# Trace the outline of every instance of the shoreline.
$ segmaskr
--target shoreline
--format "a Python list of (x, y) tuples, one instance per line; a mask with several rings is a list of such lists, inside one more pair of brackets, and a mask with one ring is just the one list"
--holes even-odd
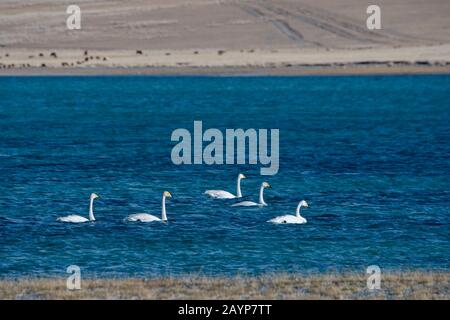
[(443, 74), (450, 74), (450, 65), (446, 66), (422, 66), (418, 65), (404, 66), (390, 66), (386, 64), (373, 66), (361, 66), (350, 64), (342, 67), (325, 66), (284, 66), (274, 67), (254, 66), (248, 67), (234, 66), (212, 67), (113, 67), (73, 68), (43, 68), (37, 67), (0, 70), (0, 77), (19, 76), (125, 76), (129, 75), (164, 76), (316, 76), (335, 76), (380, 75), (410, 75)]
[(81, 279), (81, 290), (67, 290), (65, 278), (36, 278), (0, 279), (0, 299), (23, 299), (27, 300), (44, 299), (191, 299), (235, 299), (239, 300), (254, 299), (279, 299), (283, 300), (298, 299), (384, 299), (388, 300), (397, 299), (433, 299), (446, 300), (450, 299), (450, 272), (425, 271), (421, 272), (406, 271), (408, 272), (385, 272), (381, 274), (381, 288), (376, 290), (368, 290), (367, 285), (367, 274), (348, 273), (336, 274), (332, 273), (313, 275), (287, 274), (270, 274), (258, 276), (238, 276), (224, 277), (190, 276), (151, 278), (147, 279), (136, 278), (98, 279)]
[(359, 75), (382, 74), (432, 74), (443, 73), (450, 74), (450, 45), (438, 45), (436, 46), (364, 48), (356, 49), (279, 49), (270, 50), (260, 49), (225, 50), (213, 49), (151, 50), (93, 50), (71, 49), (34, 49), (0, 48), (0, 76), (25, 75), (184, 75), (294, 75)]

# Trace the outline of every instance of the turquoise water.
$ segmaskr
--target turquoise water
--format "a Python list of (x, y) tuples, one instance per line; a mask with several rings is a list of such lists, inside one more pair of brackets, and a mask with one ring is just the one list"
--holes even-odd
[[(450, 75), (435, 76), (288, 77), (0, 77), (0, 277), (63, 275), (68, 265), (79, 265), (84, 273), (95, 276), (136, 276), (175, 275), (198, 272), (209, 275), (256, 274), (273, 271), (296, 272), (320, 272), (334, 270), (364, 271), (368, 265), (377, 264), (383, 269), (419, 269), (448, 270), (450, 266)], [(280, 170), (276, 176), (259, 176), (260, 165), (174, 165), (171, 161), (171, 132), (177, 128), (193, 129), (193, 120), (202, 120), (204, 128), (280, 128)], [(247, 175), (241, 186), (246, 199), (256, 199), (260, 183), (267, 180), (273, 187), (265, 196), (269, 206), (264, 208), (231, 208), (232, 201), (211, 200), (201, 194), (207, 189), (223, 189), (235, 192), (235, 177), (240, 171)], [(168, 224), (144, 224), (123, 222), (126, 215), (144, 211), (159, 215), (161, 193), (168, 189), (174, 196), (167, 201)], [(309, 222), (304, 225), (274, 225), (265, 222), (278, 215), (294, 213), (298, 200), (306, 199), (310, 207), (302, 212)], [(96, 222), (76, 225), (57, 222), (56, 217), (74, 213), (87, 216), (89, 195), (92, 191), (102, 196), (95, 203)]]

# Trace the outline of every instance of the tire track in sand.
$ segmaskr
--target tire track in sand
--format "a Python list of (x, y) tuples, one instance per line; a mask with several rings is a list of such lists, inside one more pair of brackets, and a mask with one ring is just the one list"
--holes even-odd
[(297, 43), (301, 44), (312, 43), (317, 45), (317, 43), (305, 40), (303, 35), (297, 30), (292, 27), (288, 22), (283, 19), (279, 17), (272, 17), (256, 7), (248, 3), (246, 4), (240, 4), (239, 7), (244, 11), (250, 15), (256, 18), (261, 19), (268, 21), (279, 31), (283, 34), (289, 39)]
[(289, 5), (278, 2), (277, 4), (264, 0), (257, 2), (261, 7), (276, 14), (286, 17), (290, 17), (299, 21), (349, 40), (357, 41), (365, 43), (384, 44), (391, 45), (413, 43), (418, 41), (418, 38), (392, 31), (382, 33), (369, 30), (365, 27), (356, 22), (351, 21), (350, 18), (332, 13), (322, 9), (301, 3), (295, 3), (295, 7), (291, 4)]

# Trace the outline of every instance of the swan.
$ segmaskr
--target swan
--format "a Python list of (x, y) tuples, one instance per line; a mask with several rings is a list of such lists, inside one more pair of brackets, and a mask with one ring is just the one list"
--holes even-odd
[(208, 190), (203, 193), (207, 195), (212, 198), (219, 199), (226, 199), (241, 198), (242, 196), (240, 185), (241, 180), (246, 178), (241, 172), (238, 176), (237, 181), (237, 192), (236, 196), (229, 192), (222, 190)]
[(233, 204), (232, 207), (239, 206), (267, 206), (267, 203), (264, 201), (263, 194), (265, 188), (271, 188), (270, 184), (266, 182), (263, 182), (261, 185), (259, 193), (259, 203), (258, 203), (251, 201), (245, 201)]
[(167, 220), (165, 203), (165, 199), (168, 198), (172, 198), (172, 196), (170, 192), (166, 191), (163, 192), (162, 201), (162, 214), (161, 219), (153, 215), (152, 215), (145, 213), (141, 213), (129, 215), (126, 219), (127, 221), (134, 222), (138, 221), (141, 222), (155, 222), (153, 221), (162, 222), (166, 222)]
[(268, 222), (278, 224), (282, 224), (286, 223), (293, 224), (302, 224), (307, 223), (306, 219), (300, 215), (300, 211), (301, 207), (309, 208), (308, 207), (308, 203), (304, 200), (303, 200), (299, 202), (299, 203), (296, 210), (296, 215), (289, 215), (279, 216), (270, 220), (266, 221)]
[(63, 217), (61, 217), (57, 218), (57, 221), (73, 223), (82, 223), (96, 220), (93, 213), (93, 205), (94, 199), (98, 198), (99, 197), (97, 194), (93, 193), (90, 196), (89, 216), (89, 219), (86, 218), (78, 215), (70, 215)]

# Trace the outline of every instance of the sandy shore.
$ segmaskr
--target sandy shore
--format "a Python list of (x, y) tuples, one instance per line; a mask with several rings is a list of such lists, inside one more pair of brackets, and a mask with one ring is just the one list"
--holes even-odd
[(292, 49), (280, 50), (253, 50), (231, 51), (206, 49), (202, 50), (148, 51), (140, 50), (139, 53), (122, 50), (78, 50), (70, 49), (50, 50), (0, 49), (0, 75), (81, 74), (270, 74), (290, 75), (303, 74), (369, 74), (414, 73), (450, 73), (450, 44), (441, 46), (371, 49), (364, 49), (354, 52), (350, 50), (339, 49), (333, 50), (311, 49), (307, 50)]
[(350, 274), (327, 274), (311, 276), (293, 275), (268, 275), (257, 277), (235, 277), (229, 278), (194, 276), (171, 278), (139, 279), (99, 279), (81, 280), (81, 290), (72, 291), (67, 289), (65, 279), (34, 279), (0, 280), (0, 299), (441, 299), (446, 300), (450, 299), (450, 273), (423, 272), (383, 273), (381, 281), (381, 289), (372, 291), (366, 288), (366, 275)]
[(303, 76), (312, 75), (322, 76), (368, 75), (404, 75), (450, 74), (450, 67), (430, 66), (426, 67), (416, 66), (376, 66), (372, 67), (354, 66), (350, 66), (343, 67), (305, 67), (301, 66), (281, 67), (275, 67), (271, 68), (265, 67), (144, 67), (132, 68), (114, 67), (110, 68), (106, 67), (88, 68), (47, 68), (49, 69), (35, 68), (19, 69), (0, 71), (0, 77), (17, 76), (95, 76), (112, 75), (116, 76), (135, 75), (158, 76)]
[(300, 1), (282, 0), (244, 1), (181, 0), (123, 1), (82, 0), (78, 2), (82, 11), (81, 30), (68, 30), (65, 22), (67, 15), (65, 11), (71, 1), (43, 0), (24, 0), (19, 3), (7, 0), (0, 4), (0, 75), (33, 74), (287, 74), (450, 73), (450, 21), (447, 16), (450, 11), (450, 2), (439, 0), (420, 1), (388, 0), (377, 1), (382, 11), (382, 29), (373, 31), (366, 29), (367, 4), (357, 0), (343, 0), (338, 4), (332, 0), (308, 0)]

